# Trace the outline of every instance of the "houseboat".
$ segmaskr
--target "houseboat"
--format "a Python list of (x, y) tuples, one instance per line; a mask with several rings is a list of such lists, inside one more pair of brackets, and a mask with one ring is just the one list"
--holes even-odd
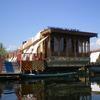
[(20, 68), (22, 73), (53, 73), (58, 72), (56, 73), (65, 72), (74, 72), (78, 70), (79, 68), (83, 67), (89, 63), (90, 61), (90, 38), (95, 37), (97, 37), (97, 33), (89, 32), (85, 32), (74, 29), (66, 29), (51, 27), (49, 27), (41, 31), (34, 37), (28, 40), (23, 42), (21, 46), (19, 48), (17, 52), (17, 57), (16, 59), (19, 64), (20, 64)]

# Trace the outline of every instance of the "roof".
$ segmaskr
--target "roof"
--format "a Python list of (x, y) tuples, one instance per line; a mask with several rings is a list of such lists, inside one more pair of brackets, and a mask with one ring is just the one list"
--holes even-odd
[(80, 31), (76, 29), (68, 29), (58, 28), (52, 27), (48, 27), (48, 28), (43, 30), (42, 32), (41, 30), (41, 34), (44, 35), (50, 33), (48, 34), (55, 33), (62, 33), (72, 35), (79, 35), (89, 37), (97, 37), (97, 33), (92, 32), (88, 32)]

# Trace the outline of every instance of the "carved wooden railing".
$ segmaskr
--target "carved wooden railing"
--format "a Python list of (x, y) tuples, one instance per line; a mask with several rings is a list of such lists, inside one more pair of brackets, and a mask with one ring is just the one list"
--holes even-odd
[(48, 66), (53, 67), (51, 66), (58, 67), (64, 67), (73, 66), (73, 67), (77, 66), (81, 66), (81, 67), (89, 63), (90, 59), (89, 57), (72, 57), (74, 58), (70, 57), (50, 57), (52, 58), (48, 58), (47, 63)]

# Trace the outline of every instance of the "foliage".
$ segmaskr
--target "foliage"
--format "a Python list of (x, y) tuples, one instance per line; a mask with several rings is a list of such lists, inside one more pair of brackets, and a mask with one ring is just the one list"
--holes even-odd
[(3, 44), (1, 42), (0, 44), (0, 56), (5, 56), (7, 53), (6, 49), (5, 49)]

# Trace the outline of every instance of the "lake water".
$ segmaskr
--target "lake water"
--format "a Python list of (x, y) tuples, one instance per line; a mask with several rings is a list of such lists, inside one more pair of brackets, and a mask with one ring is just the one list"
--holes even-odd
[(13, 81), (0, 82), (0, 100), (100, 100), (100, 87), (99, 82), (95, 82), (87, 84), (84, 84), (84, 82), (70, 82), (68, 81), (64, 78), (54, 78), (52, 79), (46, 79), (36, 80), (20, 81), (15, 81), (11, 82)]

